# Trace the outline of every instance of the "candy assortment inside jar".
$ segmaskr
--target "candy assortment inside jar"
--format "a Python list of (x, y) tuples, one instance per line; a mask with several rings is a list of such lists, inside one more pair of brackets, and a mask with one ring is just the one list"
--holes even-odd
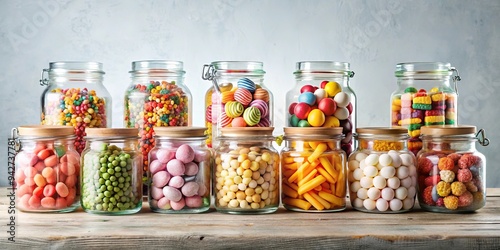
[(21, 142), (21, 150), (16, 156), (15, 160), (16, 168), (15, 181), (17, 190), (16, 195), (18, 207), (21, 211), (32, 212), (69, 212), (73, 211), (78, 207), (79, 193), (80, 156), (76, 151), (73, 144), (75, 139), (73, 127), (63, 126), (22, 126), (18, 128), (19, 138)]
[(346, 206), (346, 155), (344, 151), (340, 149), (340, 142), (342, 138), (342, 128), (296, 128), (288, 127), (284, 129), (284, 138), (285, 146), (282, 150), (281, 154), (282, 178), (282, 203), (286, 209), (297, 211), (318, 212), (322, 211), (327, 212), (344, 210)]
[(403, 128), (358, 128), (356, 138), (358, 141), (358, 149), (349, 156), (348, 165), (348, 174), (350, 198), (351, 204), (353, 208), (364, 212), (393, 213), (405, 212), (413, 208), (415, 201), (417, 182), (417, 169), (415, 165), (415, 158), (413, 154), (407, 150), (407, 130)]
[(354, 72), (350, 70), (349, 63), (322, 61), (297, 62), (297, 69), (294, 73), (296, 77), (296, 84), (294, 88), (287, 92), (286, 101), (288, 109), (287, 120), (288, 126), (295, 127), (342, 127), (345, 137), (341, 143), (341, 148), (349, 155), (352, 151), (353, 146), (352, 139), (352, 134), (355, 130), (356, 122), (355, 123), (356, 115), (355, 109), (356, 97), (349, 85), (349, 78), (354, 77)]
[(226, 213), (241, 214), (250, 214), (271, 213), (277, 211), (279, 204), (279, 155), (272, 145), (274, 138), (272, 135), (273, 127), (259, 128), (251, 127), (249, 128), (225, 128), (221, 129), (220, 145), (216, 148), (215, 165), (213, 171), (213, 188), (215, 199), (215, 207), (217, 211)]
[(138, 212), (142, 206), (142, 156), (138, 151), (137, 129), (116, 129), (94, 128), (92, 129), (87, 129), (87, 145), (82, 155), (81, 196), (81, 204), (84, 211), (96, 214), (129, 214)]
[(205, 144), (206, 137), (204, 134), (206, 128), (193, 127), (159, 127), (155, 129), (156, 147), (150, 151), (150, 158), (149, 175), (151, 182), (149, 185), (149, 205), (154, 212), (169, 213), (195, 213), (207, 211), (210, 206), (210, 182), (211, 178), (210, 169), (210, 165), (212, 161), (211, 153)]
[(223, 61), (219, 62), (213, 62), (209, 65), (205, 65), (204, 72), (204, 80), (213, 80), (214, 86), (207, 91), (205, 103), (205, 115), (206, 124), (209, 130), (207, 144), (211, 147), (216, 147), (218, 142), (213, 140), (218, 138), (220, 128), (229, 127), (269, 127), (273, 125), (273, 97), (269, 90), (264, 86), (263, 77), (265, 73), (262, 62), (230, 61)]
[(409, 150), (416, 154), (422, 147), (422, 143), (419, 137), (421, 126), (438, 125), (452, 125), (457, 124), (457, 100), (458, 94), (456, 90), (456, 82), (460, 80), (458, 73), (453, 79), (455, 86), (454, 90), (450, 84), (451, 75), (457, 71), (447, 63), (427, 62), (429, 63), (403, 63), (397, 64), (397, 68), (395, 73), (398, 80), (398, 89), (391, 96), (391, 121), (392, 126), (402, 126), (408, 128), (408, 132), (411, 138), (408, 143)]
[(102, 80), (103, 72), (101, 63), (93, 62), (51, 62), (49, 69), (44, 69), (43, 73), (48, 72), (48, 79), (41, 79), (41, 85), (48, 85), (42, 96), (42, 104), (41, 125), (62, 125), (74, 127), (76, 138), (74, 144), (78, 153), (82, 152), (85, 146), (85, 128), (90, 127), (108, 127), (111, 123), (111, 99), (110, 95), (103, 85)]
[[(483, 154), (475, 150), (476, 134), (476, 127), (472, 126), (425, 126), (421, 129), (423, 144), (423, 149), (417, 154), (418, 174), (418, 198), (420, 206), (425, 210), (429, 211), (450, 213), (463, 212), (471, 212), (481, 208), (485, 205), (486, 199), (486, 185), (485, 181), (486, 165), (486, 160)], [(487, 145), (484, 140), (480, 141), (483, 145)]]
[(124, 125), (128, 128), (139, 128), (140, 146), (143, 157), (143, 170), (146, 175), (149, 162), (148, 164), (148, 152), (155, 146), (154, 133), (154, 127), (187, 126), (191, 125), (191, 115), (192, 105), (191, 94), (188, 88), (184, 84), (184, 76), (183, 63), (178, 61), (152, 60), (138, 61), (132, 62), (132, 82), (129, 86), (125, 94)]

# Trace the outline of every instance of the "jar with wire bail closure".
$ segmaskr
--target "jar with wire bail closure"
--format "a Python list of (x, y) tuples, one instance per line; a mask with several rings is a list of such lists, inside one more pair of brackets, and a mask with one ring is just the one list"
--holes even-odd
[(155, 131), (156, 146), (149, 152), (150, 162), (148, 177), (151, 181), (149, 184), (149, 203), (150, 207), (154, 212), (165, 213), (198, 213), (207, 211), (210, 208), (211, 200), (210, 192), (212, 155), (205, 143), (206, 137), (205, 132), (207, 128), (201, 127), (157, 127)]
[(407, 149), (407, 141), (409, 137), (405, 128), (397, 127), (367, 127), (363, 128), (358, 128), (355, 137), (357, 140), (358, 148), (349, 156), (348, 165), (349, 195), (352, 207), (357, 210), (364, 212), (381, 213), (399, 213), (411, 210), (414, 206), (417, 186), (417, 169), (415, 163), (415, 156)]
[(285, 208), (289, 210), (305, 212), (331, 212), (344, 210), (346, 207), (346, 190), (347, 186), (346, 163), (347, 157), (344, 151), (340, 149), (340, 142), (343, 137), (342, 132), (342, 128), (338, 127), (334, 128), (316, 128), (286, 127), (284, 130), (284, 139), (285, 145), (281, 152), (281, 171), (282, 203)]
[(486, 159), (484, 155), (476, 149), (476, 142), (483, 146), (489, 146), (489, 141), (484, 135), (484, 130), (480, 129), (476, 134), (476, 127), (468, 125), (461, 125), (459, 126), (424, 126), (421, 130), (421, 137), (423, 141), (423, 149), (417, 154), (418, 182), (418, 198), (421, 208), (427, 211), (447, 213), (454, 213), (473, 212), (485, 206), (486, 200)]

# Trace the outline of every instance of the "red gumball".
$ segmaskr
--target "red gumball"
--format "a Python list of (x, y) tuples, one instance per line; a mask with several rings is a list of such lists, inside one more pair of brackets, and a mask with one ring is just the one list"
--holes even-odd
[(351, 102), (346, 106), (347, 110), (348, 108), (349, 114), (352, 114), (353, 108), (353, 106)]
[(320, 88), (324, 89), (326, 84), (330, 81), (323, 81), (322, 83), (321, 81)]
[(294, 113), (300, 120), (307, 119), (308, 115), (311, 110), (311, 107), (306, 103), (301, 102), (296, 105), (294, 109)]
[(318, 88), (311, 85), (305, 85), (300, 89), (300, 93), (309, 92), (314, 93), (314, 91)]
[(293, 103), (291, 103), (289, 107), (289, 111), (288, 109), (290, 115), (293, 115), (294, 113), (295, 106), (298, 104), (295, 102)]
[(326, 116), (330, 116), (334, 114), (337, 108), (337, 105), (335, 101), (331, 98), (324, 98), (319, 102), (318, 106), (318, 110), (319, 108), (325, 115)]

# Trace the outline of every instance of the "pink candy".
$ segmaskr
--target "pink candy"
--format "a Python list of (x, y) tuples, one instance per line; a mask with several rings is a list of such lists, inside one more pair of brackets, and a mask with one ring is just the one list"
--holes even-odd
[(194, 159), (195, 155), (194, 151), (189, 145), (185, 144), (182, 144), (176, 151), (175, 156), (176, 158), (184, 163), (192, 162)]

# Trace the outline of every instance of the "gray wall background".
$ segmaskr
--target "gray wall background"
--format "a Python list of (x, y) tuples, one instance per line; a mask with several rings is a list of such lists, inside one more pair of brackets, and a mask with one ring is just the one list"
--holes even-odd
[(462, 80), (459, 85), (459, 120), (461, 124), (472, 124), (485, 129), (491, 142), (489, 147), (477, 147), (488, 159), (487, 187), (500, 187), (499, 123), (498, 98), (500, 91), (500, 0), (472, 1), (385, 1), (351, 1), (313, 0), (309, 1), (257, 0), (120, 1), (74, 0), (18, 1), (0, 0), (0, 86), (1, 144), (0, 159), (2, 163), (0, 185), (7, 186), (7, 140), (11, 128), (26, 124), (39, 124), (40, 97), (44, 87), (39, 86), (40, 72), (50, 61), (73, 60), (91, 60), (103, 62), (105, 73), (105, 85), (112, 95), (113, 101), (112, 123), (114, 127), (123, 127), (123, 94), (129, 83), (129, 72), (132, 60), (167, 59), (184, 61), (187, 72), (185, 82), (192, 92), (194, 101), (194, 125), (203, 125), (204, 113), (204, 93), (211, 84), (201, 79), (202, 65), (217, 60), (255, 60), (264, 62), (266, 86), (275, 94), (275, 123), (278, 134), (285, 123), (285, 92), (295, 84), (293, 73), (296, 61), (311, 60), (349, 61), (356, 75), (350, 82), (358, 97), (358, 126), (389, 126), (389, 96), (397, 86), (394, 71), (396, 63), (414, 61), (448, 61), (459, 70)]

